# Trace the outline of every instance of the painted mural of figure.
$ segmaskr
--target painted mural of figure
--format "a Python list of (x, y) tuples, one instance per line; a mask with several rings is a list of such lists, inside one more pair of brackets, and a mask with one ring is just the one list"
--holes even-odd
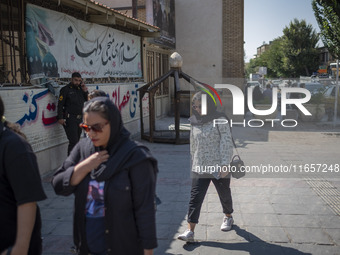
[(29, 12), (31, 11), (28, 9), (29, 14), (27, 15), (32, 18), (26, 18), (25, 24), (26, 32), (26, 43), (29, 75), (30, 73), (31, 78), (54, 77), (59, 77), (58, 69), (58, 65), (57, 61), (51, 52), (49, 47), (55, 44), (52, 32), (44, 25), (33, 17), (35, 17), (35, 15)]
[(153, 7), (154, 15), (154, 25), (155, 25), (162, 29), (163, 27), (163, 15), (160, 3), (160, 1), (156, 0), (152, 3), (154, 3), (154, 9)]

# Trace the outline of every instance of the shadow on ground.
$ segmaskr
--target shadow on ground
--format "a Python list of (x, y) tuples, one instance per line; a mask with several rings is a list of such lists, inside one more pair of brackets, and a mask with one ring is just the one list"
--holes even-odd
[[(193, 243), (187, 243), (183, 245), (183, 249), (190, 252), (194, 251), (198, 248), (204, 247), (217, 248), (225, 250), (225, 252), (230, 251), (243, 251), (247, 252), (251, 255), (275, 254), (278, 255), (282, 254), (297, 255), (311, 255), (311, 253), (305, 253), (293, 248), (280, 246), (281, 245), (266, 242), (249, 232), (235, 225), (233, 228), (239, 236), (243, 237), (247, 242), (226, 243), (215, 241), (205, 241)], [(252, 236), (252, 239), (256, 238), (258, 241), (250, 241), (250, 236)]]

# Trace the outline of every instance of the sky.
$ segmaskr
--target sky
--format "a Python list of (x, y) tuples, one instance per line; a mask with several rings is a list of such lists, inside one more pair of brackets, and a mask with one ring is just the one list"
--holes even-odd
[[(284, 27), (289, 26), (289, 24), (295, 17), (299, 20), (306, 19), (307, 24), (311, 24), (317, 33), (320, 31), (311, 5), (311, 0), (244, 0), (244, 40), (245, 42), (244, 47), (246, 56), (245, 61), (248, 62), (252, 58), (253, 58), (257, 51), (257, 47), (261, 46), (263, 42), (268, 43), (277, 37), (282, 36)], [(320, 41), (318, 46), (322, 46), (322, 42)]]

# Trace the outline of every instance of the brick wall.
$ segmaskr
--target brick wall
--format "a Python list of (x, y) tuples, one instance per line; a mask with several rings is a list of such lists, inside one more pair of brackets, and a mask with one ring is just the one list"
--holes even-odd
[(223, 78), (231, 79), (235, 79), (236, 83), (240, 83), (240, 79), (244, 78), (244, 35), (243, 37), (244, 31), (243, 32), (244, 22), (244, 0), (223, 0), (223, 28), (222, 26), (223, 34)]
[(138, 14), (137, 12), (138, 18), (137, 16), (138, 19), (143, 21), (146, 22), (146, 9), (142, 8), (144, 9), (138, 9)]

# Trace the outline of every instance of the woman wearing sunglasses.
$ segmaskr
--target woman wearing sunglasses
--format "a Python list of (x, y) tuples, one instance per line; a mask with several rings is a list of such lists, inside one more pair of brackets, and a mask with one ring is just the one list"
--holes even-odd
[(157, 246), (155, 220), (155, 208), (154, 203), (157, 168), (157, 162), (147, 148), (130, 140), (128, 131), (124, 128), (119, 110), (107, 97), (96, 97), (86, 103), (83, 110), (84, 123), (80, 125), (87, 133), (88, 137), (81, 140), (72, 151), (70, 155), (53, 176), (52, 184), (57, 194), (66, 196), (75, 194), (74, 227), (74, 242), (79, 254), (105, 255), (109, 254), (122, 255), (148, 255), (153, 254), (153, 249)]
[[(230, 129), (228, 124), (214, 126), (213, 119), (227, 119), (226, 115), (217, 111), (213, 99), (208, 95), (199, 91), (193, 96), (192, 101), (193, 114), (189, 119), (191, 123), (190, 142), (190, 149), (192, 165), (192, 179), (191, 194), (188, 213), (188, 227), (186, 231), (178, 236), (178, 239), (188, 242), (194, 242), (194, 233), (195, 227), (198, 222), (203, 201), (210, 183), (213, 182), (219, 196), (224, 215), (222, 224), (220, 228), (223, 232), (231, 230), (233, 222), (232, 214), (233, 212), (232, 200), (230, 188), (230, 177), (223, 179), (225, 172), (212, 172), (210, 167), (226, 166), (230, 163), (233, 151), (233, 147)], [(202, 98), (204, 95), (206, 99), (206, 105), (202, 104)], [(202, 106), (206, 106), (205, 110)]]

